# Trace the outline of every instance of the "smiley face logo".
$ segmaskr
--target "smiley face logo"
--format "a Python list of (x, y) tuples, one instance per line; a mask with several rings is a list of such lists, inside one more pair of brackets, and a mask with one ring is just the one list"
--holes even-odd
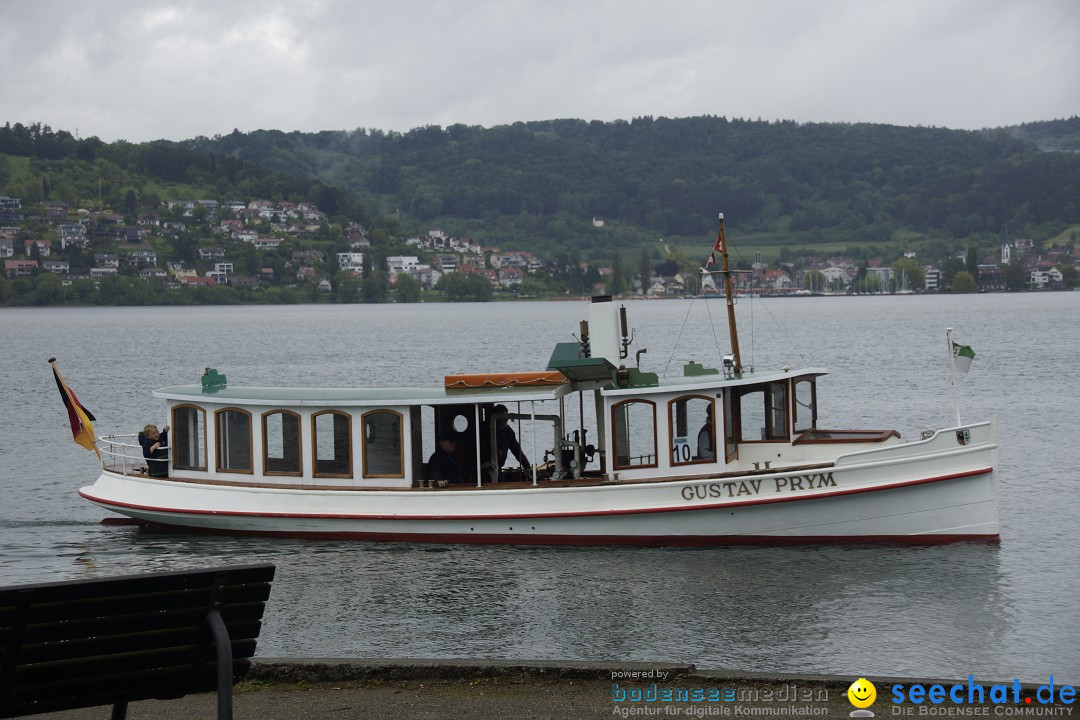
[(860, 678), (850, 685), (847, 692), (849, 700), (854, 707), (859, 708), (867, 708), (876, 700), (876, 689), (874, 685), (865, 678)]

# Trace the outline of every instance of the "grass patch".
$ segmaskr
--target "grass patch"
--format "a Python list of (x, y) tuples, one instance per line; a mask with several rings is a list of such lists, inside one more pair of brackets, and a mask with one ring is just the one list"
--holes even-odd
[(1043, 246), (1049, 248), (1056, 244), (1062, 246), (1066, 245), (1071, 240), (1080, 241), (1080, 225), (1073, 225), (1068, 227), (1056, 236), (1049, 239), (1043, 243)]
[(8, 170), (8, 181), (21, 181), (32, 177), (30, 170), (30, 158), (25, 156), (17, 156), (2, 154), (0, 156), (5, 157)]

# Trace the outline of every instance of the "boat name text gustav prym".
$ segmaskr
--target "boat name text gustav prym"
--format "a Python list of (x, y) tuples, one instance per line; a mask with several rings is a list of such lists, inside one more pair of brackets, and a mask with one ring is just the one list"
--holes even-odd
[[(753, 479), (744, 481), (737, 481), (684, 486), (681, 491), (682, 498), (689, 502), (696, 500), (704, 500), (712, 498), (747, 496), (760, 495), (764, 479)], [(766, 493), (771, 487), (775, 493), (818, 489), (837, 486), (832, 472), (807, 475), (771, 478), (769, 484), (765, 486)]]

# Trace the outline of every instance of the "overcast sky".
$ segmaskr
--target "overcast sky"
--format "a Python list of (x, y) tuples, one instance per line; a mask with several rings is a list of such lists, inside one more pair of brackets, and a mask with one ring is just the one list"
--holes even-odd
[(265, 128), (308, 131), (371, 128), (404, 131), (422, 125), (491, 125), (552, 118), (627, 119), (643, 115), (682, 117), (707, 114), (772, 120), (872, 122), (974, 129), (1080, 115), (1080, 0), (390, 0), (225, 0), (177, 2), (150, 0), (0, 0), (0, 122), (37, 122), (105, 140), (181, 139)]

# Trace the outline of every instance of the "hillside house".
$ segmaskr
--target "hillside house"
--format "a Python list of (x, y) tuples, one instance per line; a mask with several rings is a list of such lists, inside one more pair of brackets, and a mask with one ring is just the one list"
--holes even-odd
[(337, 258), (339, 266), (342, 270), (351, 271), (361, 271), (363, 267), (363, 262), (364, 254), (361, 252), (345, 252), (343, 253), (337, 253)]
[(86, 247), (88, 241), (86, 228), (83, 224), (77, 223), (71, 224), (62, 224), (58, 226), (57, 230), (61, 245), (61, 249), (66, 249), (69, 245), (82, 248)]
[(400, 273), (412, 274), (419, 265), (419, 258), (416, 256), (388, 256), (386, 260), (389, 272), (392, 277)]
[(31, 275), (38, 267), (38, 260), (6, 259), (4, 262), (4, 272), (7, 277), (12, 278), (27, 276)]
[(25, 255), (29, 258), (36, 249), (39, 257), (48, 257), (51, 253), (51, 240), (47, 239), (29, 239), (24, 241)]
[(126, 260), (128, 266), (137, 267), (148, 267), (157, 265), (158, 259), (155, 251), (149, 250), (143, 250), (141, 251), (135, 251), (128, 254)]

